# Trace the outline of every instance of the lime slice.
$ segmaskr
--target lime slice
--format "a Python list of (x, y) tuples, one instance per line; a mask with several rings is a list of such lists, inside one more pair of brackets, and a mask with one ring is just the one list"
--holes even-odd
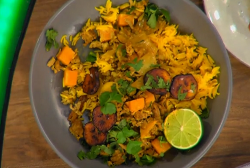
[(203, 132), (203, 127), (202, 122), (200, 118), (197, 114), (197, 113), (189, 109), (177, 109), (169, 114), (166, 118), (164, 124), (164, 133), (167, 140), (172, 146), (178, 149), (183, 149), (181, 150), (189, 149), (193, 147), (198, 144), (202, 136)]

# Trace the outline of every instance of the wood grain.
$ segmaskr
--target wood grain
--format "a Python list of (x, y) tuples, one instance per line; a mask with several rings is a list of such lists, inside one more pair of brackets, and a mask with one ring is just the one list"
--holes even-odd
[[(42, 29), (50, 18), (61, 5), (67, 1), (65, 0), (37, 0), (23, 44), (19, 57), (14, 76), (7, 118), (5, 133), (2, 163), (3, 168), (65, 168), (69, 167), (64, 161), (59, 158), (45, 140), (37, 126), (31, 109), (28, 90), (29, 71), (32, 53), (36, 42)], [(250, 89), (250, 68), (240, 62), (230, 54), (231, 64), (232, 62), (234, 88), (233, 89), (233, 97), (229, 116), (223, 129), (221, 134), (215, 143), (206, 155), (193, 167), (196, 168), (208, 168), (212, 167), (219, 168), (232, 168), (250, 161), (250, 110), (250, 94), (248, 93)], [(203, 10), (203, 4), (202, 0), (191, 0), (196, 4)]]

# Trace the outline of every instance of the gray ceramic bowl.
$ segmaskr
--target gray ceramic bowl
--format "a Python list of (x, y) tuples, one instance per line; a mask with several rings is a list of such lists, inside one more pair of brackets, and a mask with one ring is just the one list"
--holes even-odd
[[(49, 52), (45, 52), (45, 31), (52, 27), (59, 31), (58, 42), (63, 34), (74, 34), (78, 31), (88, 18), (95, 19), (99, 17), (98, 13), (94, 8), (95, 6), (104, 5), (107, 0), (94, 0), (90, 1), (84, 0), (71, 0), (66, 3), (50, 20), (42, 32), (40, 37), (34, 50), (30, 72), (30, 98), (36, 120), (45, 138), (59, 156), (72, 167), (83, 167), (88, 168), (99, 167), (108, 167), (106, 165), (97, 160), (88, 160), (80, 161), (77, 157), (77, 152), (82, 149), (81, 145), (68, 131), (69, 124), (66, 118), (69, 113), (69, 109), (61, 104), (59, 94), (62, 89), (62, 73), (54, 75), (51, 70), (46, 66), (48, 60), (58, 52), (54, 49)], [(208, 106), (211, 111), (210, 117), (204, 121), (204, 137), (198, 146), (189, 153), (180, 153), (177, 155), (169, 156), (157, 162), (153, 167), (168, 167), (172, 168), (185, 167), (190, 167), (194, 164), (208, 151), (219, 135), (228, 115), (230, 106), (232, 91), (232, 75), (230, 62), (225, 48), (219, 35), (204, 13), (188, 0), (150, 0), (159, 6), (170, 11), (172, 22), (180, 25), (179, 28), (183, 33), (193, 33), (202, 46), (208, 47), (208, 53), (212, 55), (218, 65), (221, 66), (221, 73), (219, 79), (221, 86), (218, 91), (222, 94), (212, 101), (208, 101)], [(128, 0), (113, 0), (114, 5), (118, 5)], [(140, 167), (135, 165), (121, 166), (119, 167)]]

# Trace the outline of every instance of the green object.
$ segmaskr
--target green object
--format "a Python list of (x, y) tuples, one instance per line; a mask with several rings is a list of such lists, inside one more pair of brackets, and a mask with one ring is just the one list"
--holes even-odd
[(169, 114), (165, 120), (164, 125), (164, 133), (167, 140), (173, 147), (184, 150), (189, 149), (197, 145), (199, 142), (203, 134), (203, 127), (202, 122), (200, 118), (197, 113), (189, 109), (177, 109)]
[(0, 52), (1, 50), (0, 59), (0, 80), (1, 78), (0, 87), (0, 91), (1, 89), (0, 96), (0, 158), (1, 160), (1, 155), (3, 139), (5, 123), (7, 112), (11, 86), (13, 74), (14, 72), (15, 66), (21, 46), (22, 42), (29, 20), (32, 11), (36, 0), (0, 0), (0, 9), (1, 13), (0, 18)]

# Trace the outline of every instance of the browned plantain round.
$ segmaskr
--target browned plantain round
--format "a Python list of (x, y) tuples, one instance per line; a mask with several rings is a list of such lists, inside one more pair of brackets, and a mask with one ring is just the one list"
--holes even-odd
[(106, 141), (107, 135), (106, 133), (100, 132), (98, 130), (94, 125), (92, 122), (88, 122), (90, 123), (85, 124), (84, 131), (84, 137), (87, 144), (91, 146), (103, 144)]
[(106, 132), (109, 131), (116, 122), (116, 114), (112, 114), (110, 115), (108, 114), (106, 115), (101, 112), (101, 106), (96, 107), (93, 111), (93, 121), (94, 125), (98, 128), (98, 130), (102, 132)]
[[(158, 78), (156, 77), (159, 77), (163, 79), (165, 83), (166, 82), (170, 82), (171, 80), (171, 78), (169, 74), (165, 69), (157, 68), (155, 69), (153, 69), (147, 72), (144, 77), (144, 84), (146, 83), (148, 79), (147, 74), (148, 74), (153, 76), (156, 83), (158, 83)], [(154, 94), (159, 95), (164, 95), (168, 92), (167, 91), (166, 89), (162, 89), (158, 88), (159, 89), (149, 89), (148, 91)]]
[(87, 93), (87, 94), (91, 95), (95, 94), (98, 90), (100, 86), (100, 82), (98, 68), (96, 67), (92, 67), (89, 69), (90, 73), (91, 74), (87, 74), (85, 77), (83, 84), (83, 92)]
[[(190, 100), (194, 98), (197, 92), (198, 85), (196, 80), (195, 79), (192, 74), (187, 74), (185, 75), (178, 75), (174, 77), (171, 85), (170, 92), (172, 97), (178, 99), (178, 95), (179, 89), (180, 91), (180, 93), (187, 93), (187, 94), (183, 100)], [(191, 87), (193, 84), (193, 88)], [(180, 89), (181, 88), (181, 91)]]

